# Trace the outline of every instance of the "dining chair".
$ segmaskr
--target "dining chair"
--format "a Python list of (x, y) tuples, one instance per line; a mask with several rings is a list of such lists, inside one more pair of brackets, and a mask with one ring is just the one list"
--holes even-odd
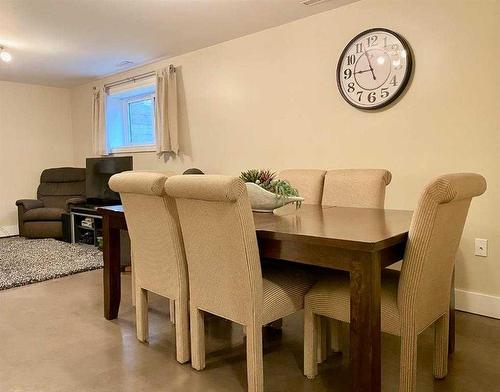
[(341, 207), (374, 208), (384, 208), (386, 186), (390, 184), (392, 176), (390, 171), (383, 169), (337, 169), (326, 171), (321, 204), (326, 205)]
[(175, 310), (176, 358), (178, 362), (184, 363), (190, 360), (189, 336), (188, 287), (187, 267), (175, 200), (165, 195), (164, 184), (169, 176), (161, 173), (129, 171), (114, 175), (110, 178), (109, 185), (112, 190), (120, 193), (133, 251), (133, 274), (135, 290), (137, 338), (142, 342), (148, 342), (148, 293), (151, 292), (169, 299)]
[[(425, 188), (413, 215), (401, 271), (384, 270), (382, 276), (381, 307), (381, 331), (401, 337), (400, 379), (399, 392), (412, 392), (416, 390), (417, 336), (429, 326), (434, 325), (435, 331), (435, 342), (433, 371), (435, 378), (441, 379), (447, 375), (449, 315), (450, 294), (455, 258), (472, 198), (483, 194), (486, 189), (486, 181), (481, 175), (468, 173), (446, 175), (436, 178)], [(317, 376), (316, 349), (318, 338), (316, 329), (320, 315), (347, 322), (350, 320), (350, 289), (349, 276), (339, 274), (322, 279), (306, 294), (305, 307), (304, 351), (304, 373), (309, 379)]]
[[(386, 187), (391, 183), (392, 176), (390, 171), (383, 169), (336, 169), (327, 171), (325, 175), (321, 204), (339, 207), (372, 208), (384, 209)], [(341, 332), (341, 321), (329, 319), (322, 317), (319, 324), (318, 331), (320, 338), (318, 348), (318, 364), (327, 359), (328, 351), (341, 352), (341, 344), (340, 340)]]
[(190, 290), (191, 354), (193, 369), (202, 370), (205, 366), (204, 311), (222, 317), (244, 326), (246, 331), (248, 391), (263, 391), (263, 365), (262, 326), (303, 309), (304, 296), (314, 282), (310, 276), (283, 263), (278, 266), (272, 263), (261, 266), (254, 222), (245, 184), (236, 177), (210, 175), (201, 176), (172, 176), (165, 183), (166, 194), (176, 199), (185, 247), (189, 274)]
[(323, 192), (324, 178), (327, 170), (315, 169), (285, 169), (278, 173), (277, 177), (281, 179), (286, 180), (296, 189), (298, 190), (300, 196), (304, 198), (304, 204), (314, 204), (319, 205), (321, 203)]

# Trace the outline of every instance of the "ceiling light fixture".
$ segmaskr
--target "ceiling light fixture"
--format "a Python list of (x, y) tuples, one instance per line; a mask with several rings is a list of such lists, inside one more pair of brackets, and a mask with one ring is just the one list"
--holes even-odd
[(116, 64), (116, 67), (127, 67), (133, 65), (134, 63), (133, 61), (125, 60), (122, 61)]
[(12, 59), (12, 55), (8, 52), (7, 52), (3, 46), (0, 46), (0, 57), (2, 61), (6, 62), (10, 62)]

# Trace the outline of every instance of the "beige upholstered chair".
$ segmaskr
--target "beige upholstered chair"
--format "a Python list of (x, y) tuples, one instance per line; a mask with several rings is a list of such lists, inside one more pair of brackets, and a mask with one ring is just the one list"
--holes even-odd
[(164, 186), (167, 176), (164, 174), (148, 172), (125, 172), (112, 176), (109, 182), (111, 189), (120, 193), (124, 209), (133, 252), (133, 272), (135, 282), (137, 338), (145, 343), (148, 339), (148, 291), (165, 297), (173, 301), (175, 309), (176, 357), (178, 362), (184, 363), (190, 360), (189, 337), (188, 288), (187, 268), (182, 238), (174, 199), (165, 195)]
[(382, 169), (340, 169), (340, 170), (328, 170), (325, 177), (321, 204), (326, 205), (342, 207), (379, 208), (384, 208), (385, 194), (386, 187), (391, 181), (392, 176), (389, 171)]
[[(447, 373), (449, 314), (450, 293), (455, 257), (472, 197), (481, 195), (486, 189), (485, 178), (476, 174), (449, 174), (437, 178), (425, 188), (413, 216), (401, 272), (384, 270), (382, 283), (381, 310), (381, 327), (383, 332), (401, 336), (401, 363), (399, 391), (403, 392), (416, 391), (416, 377), (417, 336), (430, 325), (435, 324), (434, 374), (435, 378), (444, 378)], [(305, 375), (312, 379), (317, 373), (317, 365), (315, 359), (315, 343), (317, 339), (315, 328), (318, 323), (318, 315), (322, 315), (346, 322), (350, 320), (350, 289), (348, 277), (333, 275), (316, 284), (306, 296), (305, 311)]]
[(244, 183), (240, 179), (233, 177), (208, 175), (204, 176), (191, 175), (169, 177), (165, 186), (167, 194), (176, 199), (185, 246), (188, 266), (190, 286), (190, 299), (192, 366), (199, 371), (205, 367), (204, 327), (203, 312), (209, 312), (245, 326), (246, 330), (248, 391), (263, 391), (263, 380), (262, 326), (296, 312), (303, 308), (303, 297), (313, 283), (310, 278), (305, 276), (300, 270), (289, 268), (284, 264), (278, 268), (272, 265), (261, 267), (255, 228), (250, 204)]
[(299, 191), (300, 196), (304, 197), (304, 203), (309, 204), (321, 204), (323, 189), (324, 179), (326, 171), (318, 169), (287, 169), (279, 172), (278, 174), (278, 178), (289, 181), (291, 185)]

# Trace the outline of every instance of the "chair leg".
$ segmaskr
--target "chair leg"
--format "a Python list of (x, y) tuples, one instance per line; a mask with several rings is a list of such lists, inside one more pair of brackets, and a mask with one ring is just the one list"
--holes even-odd
[(204, 320), (204, 316), (203, 311), (200, 310), (195, 306), (191, 304), (190, 309), (190, 321), (191, 343), (191, 359), (192, 367), (197, 370), (201, 370), (205, 368), (205, 341)]
[(131, 250), (131, 290), (132, 295), (131, 296), (132, 306), (135, 307), (136, 305), (136, 290), (135, 285), (136, 287), (135, 277), (134, 258), (132, 251), (132, 248)]
[(449, 314), (448, 312), (436, 321), (434, 326), (435, 330), (435, 342), (434, 355), (433, 374), (436, 379), (442, 379), (446, 377), (448, 370), (448, 355), (449, 333)]
[(414, 330), (409, 331), (403, 331), (401, 338), (401, 347), (400, 370), (400, 375), (399, 392), (416, 392), (417, 354), (417, 336)]
[(304, 312), (304, 374), (307, 378), (312, 379), (316, 377), (318, 373), (317, 357), (319, 316), (313, 313), (310, 309), (306, 308)]
[(323, 316), (318, 316), (319, 320), (317, 326), (318, 334), (317, 357), (317, 363), (321, 363), (325, 361), (328, 357), (328, 319)]
[(175, 313), (176, 349), (176, 355), (178, 363), (185, 363), (190, 360), (189, 323), (189, 316), (188, 301), (184, 299), (179, 299), (170, 302), (175, 304)]
[(136, 319), (137, 339), (142, 342), (147, 342), (149, 337), (148, 318), (148, 294), (147, 290), (143, 289), (136, 284)]
[(341, 321), (329, 318), (328, 320), (329, 328), (330, 336), (329, 334), (330, 340), (330, 347), (331, 351), (337, 353), (341, 352), (341, 328), (342, 326)]
[(262, 325), (254, 324), (247, 325), (246, 332), (247, 366), (248, 388), (248, 392), (263, 392), (264, 388), (263, 373), (263, 362)]
[(175, 325), (176, 321), (176, 313), (175, 315), (176, 308), (175, 301), (173, 300), (169, 300), (169, 307), (170, 319), (171, 323)]

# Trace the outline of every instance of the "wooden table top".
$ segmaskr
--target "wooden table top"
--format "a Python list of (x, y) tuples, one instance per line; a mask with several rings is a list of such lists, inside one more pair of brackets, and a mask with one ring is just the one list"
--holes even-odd
[[(412, 211), (396, 210), (339, 207), (304, 204), (298, 209), (290, 205), (276, 211), (276, 213), (253, 213), (258, 237), (272, 239), (298, 241), (315, 244), (340, 247), (346, 249), (370, 251), (384, 248), (406, 240), (411, 222)], [(123, 214), (123, 205), (98, 208), (101, 213), (112, 214)]]
[(124, 212), (123, 205), (115, 205), (111, 206), (107, 206), (99, 207), (96, 209), (101, 213), (109, 214), (110, 213), (122, 213)]
[(370, 251), (377, 250), (405, 241), (408, 235), (412, 215), (412, 211), (358, 208), (335, 207), (303, 204), (300, 209), (289, 209), (285, 212), (278, 212), (281, 216), (269, 213), (254, 213), (255, 223), (259, 238), (266, 238), (280, 240), (300, 241), (307, 243), (339, 247), (346, 249)]

